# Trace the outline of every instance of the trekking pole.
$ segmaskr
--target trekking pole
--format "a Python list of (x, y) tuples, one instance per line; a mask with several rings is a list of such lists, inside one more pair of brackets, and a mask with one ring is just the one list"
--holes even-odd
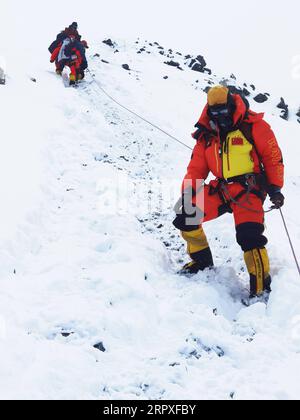
[(299, 264), (295, 251), (291, 238), (289, 233), (285, 219), (281, 208), (280, 211), (280, 212), (283, 222), (287, 235), (290, 245), (295, 261), (298, 271), (300, 277), (300, 268)]

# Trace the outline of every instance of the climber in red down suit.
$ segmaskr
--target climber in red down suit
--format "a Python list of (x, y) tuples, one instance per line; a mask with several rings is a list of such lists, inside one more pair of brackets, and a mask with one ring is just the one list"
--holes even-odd
[[(208, 102), (196, 126), (197, 130), (193, 135), (197, 142), (183, 183), (181, 204), (177, 210), (177, 216), (173, 224), (182, 232), (183, 237), (187, 243), (188, 251), (192, 261), (183, 268), (182, 273), (190, 275), (213, 266), (213, 257), (203, 229), (202, 224), (212, 220), (226, 213), (233, 213), (236, 229), (236, 238), (244, 253), (245, 262), (250, 276), (250, 296), (255, 297), (271, 291), (270, 265), (266, 248), (267, 240), (264, 234), (264, 217), (263, 204), (268, 193), (275, 208), (284, 206), (284, 197), (281, 192), (284, 182), (284, 168), (282, 154), (272, 129), (263, 119), (264, 115), (252, 112), (247, 101), (237, 94), (231, 94), (225, 86), (215, 86), (208, 93)], [(203, 184), (211, 172), (216, 178), (207, 185)]]
[(70, 84), (75, 84), (77, 80), (81, 80), (85, 77), (84, 71), (88, 67), (85, 50), (89, 48), (87, 42), (81, 39), (81, 35), (79, 35), (77, 22), (73, 22), (69, 27), (59, 33), (56, 38), (51, 44), (48, 49), (51, 54), (51, 63), (56, 63), (56, 73), (61, 75), (65, 66), (69, 66), (71, 70), (70, 79)]
[(72, 35), (71, 35), (65, 39), (62, 44), (59, 44), (52, 53), (50, 61), (53, 63), (56, 62), (56, 73), (61, 75), (65, 66), (69, 66), (71, 71), (70, 76), (70, 85), (75, 84), (78, 80), (82, 80), (84, 77), (84, 71), (87, 67), (87, 62), (85, 54), (85, 49), (89, 47), (86, 41), (79, 41)]

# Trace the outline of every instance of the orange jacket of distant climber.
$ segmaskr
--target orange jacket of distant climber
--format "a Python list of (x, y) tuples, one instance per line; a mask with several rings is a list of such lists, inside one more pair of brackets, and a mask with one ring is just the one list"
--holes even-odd
[(54, 50), (51, 56), (50, 61), (52, 63), (53, 63), (57, 60), (61, 47), (62, 47), (62, 43), (59, 43), (59, 44)]

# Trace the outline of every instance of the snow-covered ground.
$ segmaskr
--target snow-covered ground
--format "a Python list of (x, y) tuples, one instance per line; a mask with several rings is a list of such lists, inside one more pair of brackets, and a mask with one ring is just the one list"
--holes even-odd
[[(240, 249), (235, 243), (234, 225), (230, 215), (208, 224), (206, 228), (217, 266), (216, 272), (200, 274), (191, 279), (180, 278), (176, 273), (185, 258), (183, 242), (172, 226), (172, 207), (179, 193), (181, 181), (191, 152), (122, 109), (102, 93), (100, 86), (119, 101), (193, 147), (194, 142), (189, 135), (206, 100), (202, 89), (206, 84), (209, 76), (166, 66), (156, 47), (147, 45), (145, 53), (136, 54), (143, 43), (118, 42), (118, 53), (100, 41), (90, 49), (90, 67), (98, 85), (89, 76), (79, 89), (65, 89), (63, 84), (44, 63), (31, 67), (28, 74), (10, 67), (7, 84), (0, 87), (0, 133), (4, 153), (0, 154), (2, 204), (0, 210), (1, 224), (0, 313), (0, 398), (53, 399), (300, 399), (300, 282), (279, 214), (275, 212), (268, 214), (266, 220), (273, 279), (273, 291), (268, 306), (258, 303), (248, 308), (241, 305), (241, 298), (247, 294), (248, 283)], [(284, 153), (287, 172), (285, 214), (298, 255), (300, 255), (300, 229), (298, 212), (300, 177), (297, 158), (300, 154), (300, 125), (295, 121), (286, 122), (280, 119), (272, 103), (258, 105), (252, 102), (254, 110), (267, 110), (266, 119), (272, 124)], [(132, 70), (128, 72), (120, 66), (127, 63)]]

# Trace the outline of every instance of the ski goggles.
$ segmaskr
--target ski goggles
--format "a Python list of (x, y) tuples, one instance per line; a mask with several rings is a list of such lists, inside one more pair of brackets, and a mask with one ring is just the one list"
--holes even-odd
[(231, 115), (231, 111), (230, 110), (226, 105), (221, 105), (223, 106), (215, 107), (211, 107), (209, 110), (211, 116), (215, 118), (222, 117), (227, 117)]

